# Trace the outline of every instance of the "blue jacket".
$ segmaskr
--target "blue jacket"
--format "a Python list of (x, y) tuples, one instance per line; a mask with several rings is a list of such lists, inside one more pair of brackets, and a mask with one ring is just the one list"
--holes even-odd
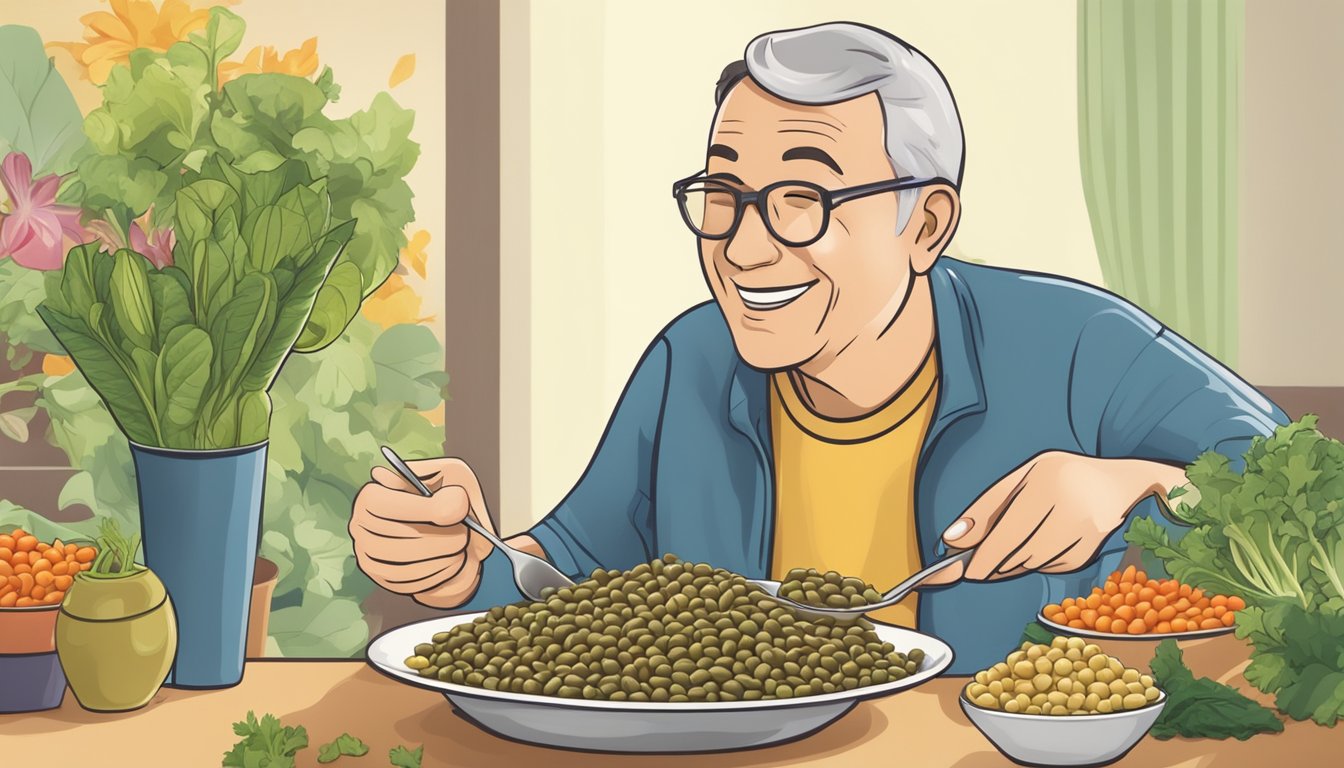
[[(926, 564), (943, 552), (940, 535), (984, 489), (1040, 451), (1061, 450), (1108, 458), (1129, 457), (1185, 464), (1211, 448), (1238, 462), (1251, 440), (1287, 420), (1279, 409), (1230, 371), (1135, 307), (1104, 290), (1060, 278), (980, 266), (942, 258), (929, 274), (936, 318), (940, 390), (935, 415), (918, 462), (915, 516), (920, 553)], [(712, 302), (694, 308), (672, 322), (647, 349), (628, 383), (586, 472), (560, 505), (530, 531), (559, 569), (576, 578), (599, 567), (625, 569), (668, 552), (760, 579), (770, 575), (774, 512), (772, 447), (766, 375), (741, 360), (719, 308)], [(950, 673), (966, 675), (1000, 660), (1018, 644), (1023, 627), (1048, 603), (1083, 594), (1118, 565), (1126, 546), (1123, 527), (1107, 539), (1091, 567), (1063, 575), (1031, 574), (998, 582), (966, 582), (920, 595), (918, 627), (947, 641), (957, 653)], [(475, 609), (520, 600), (504, 557), (494, 552), (485, 562), (480, 588), (466, 607)], [(1164, 522), (1152, 499), (1133, 511)], [(836, 509), (834, 524), (844, 526), (845, 509)]]

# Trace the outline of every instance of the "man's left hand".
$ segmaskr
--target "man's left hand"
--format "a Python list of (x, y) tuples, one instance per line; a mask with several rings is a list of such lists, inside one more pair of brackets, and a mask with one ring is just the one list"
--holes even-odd
[[(1187, 482), (1183, 468), (1152, 461), (1132, 459), (1104, 459), (1060, 451), (1041, 452), (991, 486), (942, 534), (947, 546), (960, 550), (979, 546), (964, 570), (964, 578), (975, 581), (1006, 579), (1029, 572), (1064, 573), (1081, 569), (1091, 561), (1107, 537), (1124, 523), (1129, 513), (1140, 501), (1154, 494), (1165, 496), (1169, 489)], [(963, 576), (960, 563), (932, 576), (925, 584), (948, 584)]]

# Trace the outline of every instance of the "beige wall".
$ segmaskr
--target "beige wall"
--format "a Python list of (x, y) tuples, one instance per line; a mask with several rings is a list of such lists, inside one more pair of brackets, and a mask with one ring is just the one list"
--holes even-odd
[(1240, 373), (1259, 385), (1298, 386), (1344, 386), (1344, 315), (1340, 311), (1344, 290), (1344, 230), (1339, 223), (1344, 200), (1344, 143), (1340, 140), (1344, 119), (1344, 92), (1339, 79), (1344, 67), (1344, 4), (1325, 0), (1282, 0), (1276, 3), (1247, 3), (1242, 138), (1240, 285)]
[(965, 124), (967, 147), (963, 220), (952, 251), (955, 256), (1101, 281), (1081, 189), (1076, 128), (1076, 8), (1071, 2), (819, 2), (683, 0), (674, 3), (505, 1), (501, 30), (502, 86), (506, 91), (502, 150), (503, 273), (531, 278), (504, 282), (502, 376), (507, 394), (503, 421), (501, 514), (505, 529), (518, 530), (546, 513), (579, 478), (639, 354), (662, 326), (686, 307), (708, 298), (696, 260), (694, 240), (676, 214), (670, 195), (671, 182), (701, 167), (712, 108), (712, 89), (722, 67), (761, 32), (846, 19), (887, 29), (918, 47), (939, 65), (951, 85)]

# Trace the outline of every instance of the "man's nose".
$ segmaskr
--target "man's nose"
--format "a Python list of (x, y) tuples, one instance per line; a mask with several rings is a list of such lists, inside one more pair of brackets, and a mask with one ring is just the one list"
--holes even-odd
[(743, 218), (732, 238), (725, 244), (724, 257), (737, 268), (745, 271), (770, 265), (778, 261), (781, 255), (779, 243), (771, 236), (755, 206), (748, 206), (743, 212)]

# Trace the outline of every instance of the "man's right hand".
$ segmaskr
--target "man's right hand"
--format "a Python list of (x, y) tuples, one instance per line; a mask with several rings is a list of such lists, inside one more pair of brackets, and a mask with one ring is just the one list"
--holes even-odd
[[(479, 481), (466, 463), (450, 457), (406, 462), (433, 494), (426, 498), (390, 468), (375, 467), (370, 481), (357, 494), (349, 527), (359, 568), (376, 583), (391, 592), (412, 595), (417, 602), (436, 608), (454, 608), (468, 600), (477, 589), (482, 563), (493, 547), (485, 538), (471, 531), (462, 522), (468, 514), (493, 531), (485, 506)], [(516, 537), (527, 542), (513, 541), (528, 550), (537, 545), (528, 537)]]

